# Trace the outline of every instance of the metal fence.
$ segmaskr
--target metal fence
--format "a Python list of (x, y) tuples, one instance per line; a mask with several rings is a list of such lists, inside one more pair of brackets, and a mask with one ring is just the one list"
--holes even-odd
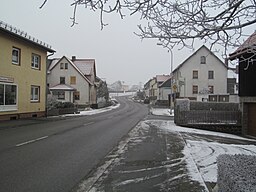
[(195, 110), (190, 111), (176, 111), (175, 114), (175, 123), (178, 125), (188, 127), (203, 129), (207, 130), (223, 132), (237, 134), (241, 134), (241, 115), (242, 115), (240, 111), (219, 111), (199, 110)]
[(236, 125), (241, 126), (241, 112), (239, 111), (218, 111), (202, 110), (198, 110), (192, 111), (194, 110), (190, 111), (181, 111), (177, 113), (175, 113), (175, 117), (177, 114), (177, 124), (187, 124), (185, 125), (194, 124), (225, 124)]

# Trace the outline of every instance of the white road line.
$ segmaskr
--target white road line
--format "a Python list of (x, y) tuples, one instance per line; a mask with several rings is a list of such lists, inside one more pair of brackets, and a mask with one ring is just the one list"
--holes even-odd
[(84, 126), (90, 125), (94, 123), (95, 122), (87, 122), (89, 123), (85, 123)]
[(38, 138), (24, 142), (16, 145), (16, 147), (18, 147), (28, 144), (38, 141), (48, 138), (48, 136), (45, 136)]

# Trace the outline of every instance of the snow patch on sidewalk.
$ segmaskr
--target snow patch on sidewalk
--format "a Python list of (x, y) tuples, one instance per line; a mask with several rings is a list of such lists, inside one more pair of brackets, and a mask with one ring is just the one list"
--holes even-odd
[[(157, 126), (161, 129), (166, 130), (171, 134), (172, 132), (179, 133), (181, 137), (183, 133), (191, 136), (189, 140), (184, 138), (185, 146), (183, 153), (186, 159), (187, 165), (188, 171), (189, 169), (189, 174), (193, 180), (201, 182), (200, 176), (206, 182), (217, 182), (217, 157), (222, 154), (228, 154), (232, 155), (237, 154), (248, 155), (252, 155), (256, 156), (256, 146), (252, 144), (227, 144), (214, 141), (216, 140), (209, 141), (209, 138), (206, 139), (205, 136), (215, 136), (223, 138), (223, 141), (225, 138), (229, 139), (240, 140), (248, 141), (256, 143), (256, 140), (246, 138), (230, 134), (208, 131), (190, 128), (181, 127), (175, 125), (173, 121), (149, 120), (151, 124), (155, 124)], [(191, 140), (196, 133), (195, 140)]]
[(151, 108), (150, 110), (151, 114), (159, 116), (174, 116), (174, 112), (172, 109), (172, 114), (170, 114), (170, 109), (166, 108)]

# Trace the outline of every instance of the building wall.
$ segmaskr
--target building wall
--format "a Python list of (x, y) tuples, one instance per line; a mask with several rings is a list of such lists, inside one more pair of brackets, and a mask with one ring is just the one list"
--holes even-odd
[[(220, 94), (227, 93), (227, 68), (213, 55), (205, 48), (203, 46), (199, 51), (187, 60), (179, 69), (175, 71), (174, 77), (177, 85), (177, 91), (180, 92), (180, 97), (196, 98), (198, 94), (193, 94), (192, 89), (193, 85), (198, 85), (198, 92), (208, 90), (208, 86), (214, 86), (214, 94)], [(214, 71), (214, 79), (208, 79), (208, 71)], [(206, 56), (206, 64), (201, 64), (200, 61), (201, 56)], [(198, 79), (193, 79), (193, 70), (198, 71)], [(180, 83), (184, 80), (184, 84)]]
[(169, 94), (171, 94), (171, 88), (164, 87), (160, 87), (162, 88), (159, 88), (159, 98), (157, 99), (162, 100), (168, 100), (169, 98)]
[[(71, 65), (67, 59), (63, 58), (55, 65), (55, 66), (48, 75), (47, 80), (49, 87), (52, 87), (56, 85), (60, 84), (60, 77), (65, 77), (65, 84), (69, 85), (76, 89), (76, 90), (80, 92), (80, 100), (75, 100), (75, 102), (79, 105), (89, 105), (90, 103), (90, 89), (89, 84), (75, 68)], [(68, 69), (60, 69), (60, 63), (68, 63)], [(72, 76), (76, 76), (76, 84), (70, 84), (70, 77)], [(66, 91), (65, 96), (65, 101), (70, 101), (69, 93), (70, 92)]]
[[(17, 85), (17, 105), (15, 110), (9, 112), (7, 108), (3, 109), (0, 105), (0, 116), (5, 115), (20, 114), (24, 113), (24, 116), (30, 116), (29, 114), (25, 115), (25, 113), (37, 113), (40, 115), (44, 115), (45, 109), (46, 96), (45, 92), (46, 82), (46, 61), (47, 51), (40, 48), (24, 40), (20, 40), (5, 33), (0, 32), (0, 77), (5, 77), (9, 78), (13, 80), (10, 84)], [(30, 102), (31, 92), (31, 87), (32, 85), (40, 87), (40, 102)], [(36, 54), (41, 56), (41, 63), (40, 70), (32, 69), (31, 65), (31, 61), (32, 53)], [(13, 47), (19, 48), (21, 52), (20, 59), (20, 65), (12, 64), (12, 51)], [(3, 79), (1, 83), (6, 83)]]

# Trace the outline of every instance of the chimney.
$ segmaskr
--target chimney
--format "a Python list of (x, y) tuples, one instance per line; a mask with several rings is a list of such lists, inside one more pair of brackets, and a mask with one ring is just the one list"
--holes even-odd
[(76, 60), (76, 56), (72, 56), (72, 61), (75, 61)]

